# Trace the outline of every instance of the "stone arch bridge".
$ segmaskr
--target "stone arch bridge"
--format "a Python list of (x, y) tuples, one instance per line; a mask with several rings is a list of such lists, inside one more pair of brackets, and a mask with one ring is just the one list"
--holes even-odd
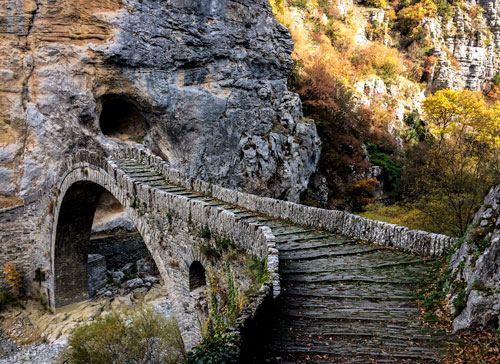
[[(41, 285), (46, 291), (51, 306), (55, 308), (88, 298), (86, 248), (98, 199), (106, 189), (125, 207), (147, 246), (173, 299), (175, 313), (187, 347), (194, 345), (200, 338), (194, 300), (191, 296), (189, 274), (192, 264), (208, 264), (201, 250), (203, 242), (199, 231), (207, 227), (220, 237), (230, 239), (247, 253), (261, 259), (266, 258), (272, 293), (276, 298), (284, 288), (284, 320), (280, 325), (289, 331), (278, 332), (269, 350), (270, 355), (291, 356), (299, 363), (302, 355), (346, 355), (352, 357), (367, 355), (365, 346), (358, 341), (337, 347), (326, 347), (319, 338), (315, 345), (306, 345), (301, 340), (302, 325), (293, 326), (295, 321), (312, 320), (308, 328), (321, 337), (322, 326), (315, 325), (313, 321), (333, 313), (332, 321), (359, 315), (364, 308), (384, 322), (394, 322), (392, 315), (382, 313), (388, 310), (404, 323), (415, 319), (415, 309), (407, 310), (393, 302), (409, 300), (409, 294), (402, 288), (424, 277), (428, 267), (426, 258), (444, 254), (455, 241), (451, 238), (366, 219), (344, 212), (320, 209), (248, 194), (191, 178), (173, 169), (162, 160), (141, 149), (127, 147), (108, 159), (83, 150), (68, 158), (57, 182), (36, 205), (36, 210), (27, 208), (23, 217), (32, 222), (35, 215), (42, 215), (36, 227), (28, 224), (28, 228), (35, 228), (42, 244), (25, 252), (32, 266), (43, 267), (48, 276)], [(439, 352), (436, 348), (418, 351), (399, 348), (397, 337), (393, 346), (381, 350), (410, 360), (424, 354), (431, 358)], [(330, 287), (339, 282), (365, 282), (370, 280), (381, 287), (361, 289), (357, 298), (353, 292), (343, 295)], [(375, 325), (359, 335), (383, 336), (388, 331)], [(374, 302), (388, 300), (388, 305), (381, 312), (374, 303), (363, 301), (363, 295)], [(355, 305), (339, 307), (335, 297), (345, 300), (358, 300)], [(408, 326), (406, 333), (417, 338), (425, 334)], [(3, 220), (15, 213), (14, 209), (0, 213)], [(357, 332), (358, 327), (341, 325), (339, 329)], [(352, 238), (381, 245), (358, 245)], [(412, 279), (397, 269), (415, 267), (408, 271)], [(286, 303), (287, 295), (293, 295), (290, 308)], [(373, 277), (374, 271), (382, 273), (378, 279)], [(303, 300), (302, 307), (292, 306)], [(393, 252), (397, 249), (410, 254)], [(384, 343), (392, 342), (385, 337)]]

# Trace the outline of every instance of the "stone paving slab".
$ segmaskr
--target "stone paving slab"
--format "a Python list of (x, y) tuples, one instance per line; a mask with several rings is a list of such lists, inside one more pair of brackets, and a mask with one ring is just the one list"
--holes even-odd
[(421, 324), (418, 310), (413, 298), (419, 283), (428, 276), (432, 260), (403, 253), (375, 245), (360, 244), (351, 239), (324, 231), (304, 227), (264, 216), (172, 184), (162, 178), (160, 173), (132, 159), (114, 161), (124, 170), (138, 180), (174, 194), (202, 201), (240, 215), (240, 219), (269, 227), (275, 236), (280, 258), (280, 273), (282, 280), (280, 315), (271, 340), (267, 347), (266, 362), (283, 363), (391, 363), (410, 364), (439, 362), (447, 341), (452, 339), (444, 333), (427, 328)]

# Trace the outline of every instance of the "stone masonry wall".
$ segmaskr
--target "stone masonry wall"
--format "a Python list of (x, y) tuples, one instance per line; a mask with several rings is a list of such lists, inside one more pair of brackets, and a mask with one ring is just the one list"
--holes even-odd
[(43, 229), (52, 234), (51, 243), (42, 248), (38, 255), (39, 259), (46, 261), (46, 256), (52, 256), (52, 263), (48, 269), (49, 280), (46, 284), (50, 292), (52, 305), (57, 305), (58, 289), (56, 283), (58, 255), (55, 246), (55, 225), (59, 220), (60, 209), (67, 191), (78, 182), (90, 181), (110, 191), (126, 209), (127, 213), (131, 218), (142, 236), (165, 282), (167, 290), (172, 297), (177, 318), (186, 346), (190, 349), (200, 338), (198, 318), (194, 300), (189, 291), (189, 266), (195, 260), (199, 261), (205, 266), (209, 265), (200, 248), (203, 242), (200, 233), (203, 227), (209, 227), (214, 236), (231, 239), (235, 244), (241, 247), (249, 254), (262, 258), (268, 256), (270, 273), (275, 279), (274, 286), (275, 294), (279, 294), (279, 284), (277, 272), (277, 252), (273, 236), (269, 228), (246, 222), (239, 221), (238, 217), (228, 210), (197, 200), (193, 200), (186, 197), (172, 194), (135, 181), (116, 166), (113, 162), (87, 152), (80, 152), (67, 160), (68, 171), (62, 176), (62, 181), (49, 194), (46, 199), (49, 208), (53, 205), (53, 216), (47, 219)]
[(393, 247), (403, 251), (425, 256), (437, 256), (444, 255), (457, 240), (442, 234), (436, 234), (418, 230), (414, 230), (393, 224), (367, 219), (344, 211), (330, 210), (306, 206), (291, 202), (262, 197), (228, 189), (189, 177), (172, 168), (160, 158), (150, 155), (147, 151), (134, 148), (130, 148), (121, 150), (120, 155), (134, 158), (152, 166), (159, 171), (173, 183), (208, 195), (226, 202), (277, 218), (308, 226), (325, 229), (381, 245)]
[[(41, 267), (49, 278), (40, 288), (49, 292), (50, 304), (55, 305), (54, 281), (55, 257), (55, 228), (66, 191), (77, 182), (90, 181), (108, 190), (123, 205), (142, 236), (166, 284), (168, 292), (172, 293), (176, 313), (187, 347), (193, 346), (200, 338), (193, 301), (189, 291), (189, 266), (195, 260), (208, 264), (200, 250), (200, 230), (208, 226), (214, 235), (230, 239), (243, 248), (249, 254), (262, 258), (267, 256), (268, 266), (274, 296), (279, 295), (278, 254), (274, 236), (269, 228), (256, 224), (242, 221), (233, 213), (221, 207), (157, 189), (133, 180), (111, 161), (92, 153), (82, 151), (66, 159), (66, 171), (59, 174), (59, 182), (46, 187), (38, 201), (23, 208), (11, 209), (0, 212), (0, 221), (6, 228), (1, 232), (3, 261), (17, 259), (26, 270), (28, 279), (32, 279), (35, 268)], [(328, 230), (420, 255), (433, 256), (444, 254), (456, 240), (447, 236), (412, 230), (395, 225), (366, 219), (345, 212), (320, 209), (274, 199), (260, 197), (228, 189), (192, 178), (176, 170), (159, 158), (136, 148), (126, 148), (117, 153), (116, 157), (132, 158), (159, 171), (169, 182), (257, 212), (296, 223)], [(259, 300), (266, 295), (262, 291)], [(11, 245), (16, 246), (8, 251)], [(10, 236), (10, 244), (6, 239)]]
[[(39, 212), (35, 204), (27, 204), (29, 205), (3, 209), (0, 209), (0, 277), (3, 277), (3, 265), (10, 261), (24, 276), (28, 276), (32, 279), (34, 275), (33, 266), (33, 256), (35, 255), (36, 245), (30, 233), (36, 229), (35, 224), (39, 216)], [(0, 279), (0, 286), (5, 286), (3, 279)]]

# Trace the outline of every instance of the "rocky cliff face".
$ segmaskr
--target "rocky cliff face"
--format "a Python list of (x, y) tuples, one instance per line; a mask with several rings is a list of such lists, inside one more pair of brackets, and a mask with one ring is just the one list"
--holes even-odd
[(471, 228), (459, 250), (455, 252), (450, 262), (450, 267), (455, 281), (453, 295), (451, 300), (458, 314), (453, 323), (453, 330), (473, 330), (496, 329), (500, 328), (500, 212), (500, 185), (491, 189), (485, 199), (483, 205), (476, 214)]
[(141, 142), (177, 167), (199, 178), (221, 183), (229, 187), (295, 200), (306, 186), (319, 158), (319, 139), (313, 122), (302, 117), (299, 97), (287, 90), (286, 80), (291, 64), (292, 42), (288, 31), (275, 20), (267, 0), (226, 1), (172, 0), (159, 2), (152, 0), (59, 0), (8, 0), (0, 3), (0, 157), (0, 195), (12, 198), (18, 196), (27, 201), (34, 199), (44, 182), (54, 177), (64, 156), (82, 147), (108, 154), (122, 143)]
[[(436, 64), (429, 66), (430, 73), (425, 90), (426, 94), (432, 93), (438, 90), (447, 88), (458, 89), (466, 88), (476, 91), (488, 89), (494, 76), (500, 71), (500, 54), (498, 50), (500, 46), (500, 2), (496, 0), (467, 0), (461, 5), (454, 6), (447, 20), (440, 16), (434, 17), (426, 17), (419, 22), (428, 41), (427, 46), (428, 54), (432, 54), (436, 59)], [(390, 17), (388, 13), (390, 9), (369, 8), (361, 10), (366, 22), (360, 22), (361, 28), (357, 42), (362, 44), (373, 37), (372, 29), (377, 28), (384, 33), (382, 40), (387, 46), (398, 46), (397, 41), (401, 36), (397, 29), (389, 31)], [(403, 92), (396, 93), (372, 87), (370, 91), (382, 95), (395, 95), (397, 109), (405, 105), (405, 110), (417, 110), (425, 95), (418, 93), (408, 99)], [(352, 2), (341, 0), (338, 9), (353, 8)], [(397, 120), (402, 121), (401, 117), (397, 114)], [(404, 52), (411, 53), (410, 49)], [(417, 84), (412, 87), (417, 88)]]
[(500, 43), (500, 3), (496, 0), (466, 1), (464, 7), (456, 9), (454, 16), (446, 23), (442, 25), (436, 20), (427, 20), (425, 25), (432, 36), (434, 45), (434, 54), (438, 59), (438, 66), (429, 85), (429, 91), (445, 88), (467, 88), (473, 90), (483, 90), (500, 69), (500, 61), (498, 50)]

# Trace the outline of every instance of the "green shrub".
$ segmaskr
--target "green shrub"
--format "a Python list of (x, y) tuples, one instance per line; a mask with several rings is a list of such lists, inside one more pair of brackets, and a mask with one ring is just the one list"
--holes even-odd
[(221, 240), (216, 240), (216, 244), (219, 249), (222, 250), (227, 250), (231, 248), (235, 248), (235, 245), (231, 239), (226, 238)]
[(252, 281), (252, 285), (251, 290), (257, 291), (261, 287), (263, 283), (269, 281), (269, 276), (267, 266), (267, 259), (259, 259), (251, 256), (247, 262), (248, 269), (250, 274), (250, 277)]
[(425, 123), (421, 119), (418, 113), (413, 112), (406, 115), (404, 121), (408, 128), (404, 135), (405, 142), (422, 142), (426, 140), (427, 134), (427, 129)]
[(216, 364), (234, 364), (238, 363), (238, 358), (231, 348), (228, 344), (228, 340), (223, 338), (205, 338), (201, 343), (190, 351), (187, 355), (185, 361), (186, 364), (207, 364), (211, 363)]
[(211, 237), (211, 231), (209, 227), (205, 226), (202, 230), (200, 234), (201, 237), (206, 239), (210, 239)]
[(493, 78), (492, 80), (493, 84), (493, 85), (497, 86), (500, 85), (500, 72), (498, 72)]
[(185, 356), (184, 345), (178, 328), (174, 319), (168, 319), (151, 309), (139, 309), (139, 310), (124, 316), (114, 313), (99, 317), (91, 324), (78, 327), (71, 336), (68, 342), (69, 346), (62, 355), (62, 359), (69, 364), (168, 364), (181, 363)]
[(386, 189), (389, 191), (394, 191), (399, 187), (401, 179), (401, 174), (402, 168), (398, 162), (387, 154), (379, 150), (377, 146), (373, 144), (369, 144), (368, 149), (370, 160), (372, 164), (382, 167), (383, 170), (382, 177), (386, 185)]
[(430, 324), (436, 324), (439, 320), (438, 316), (433, 312), (426, 312), (424, 316), (424, 321)]
[(442, 289), (438, 290), (440, 289), (433, 291), (424, 299), (424, 300), (422, 304), (424, 308), (428, 311), (433, 311), (439, 307), (440, 307), (445, 296), (445, 292)]

